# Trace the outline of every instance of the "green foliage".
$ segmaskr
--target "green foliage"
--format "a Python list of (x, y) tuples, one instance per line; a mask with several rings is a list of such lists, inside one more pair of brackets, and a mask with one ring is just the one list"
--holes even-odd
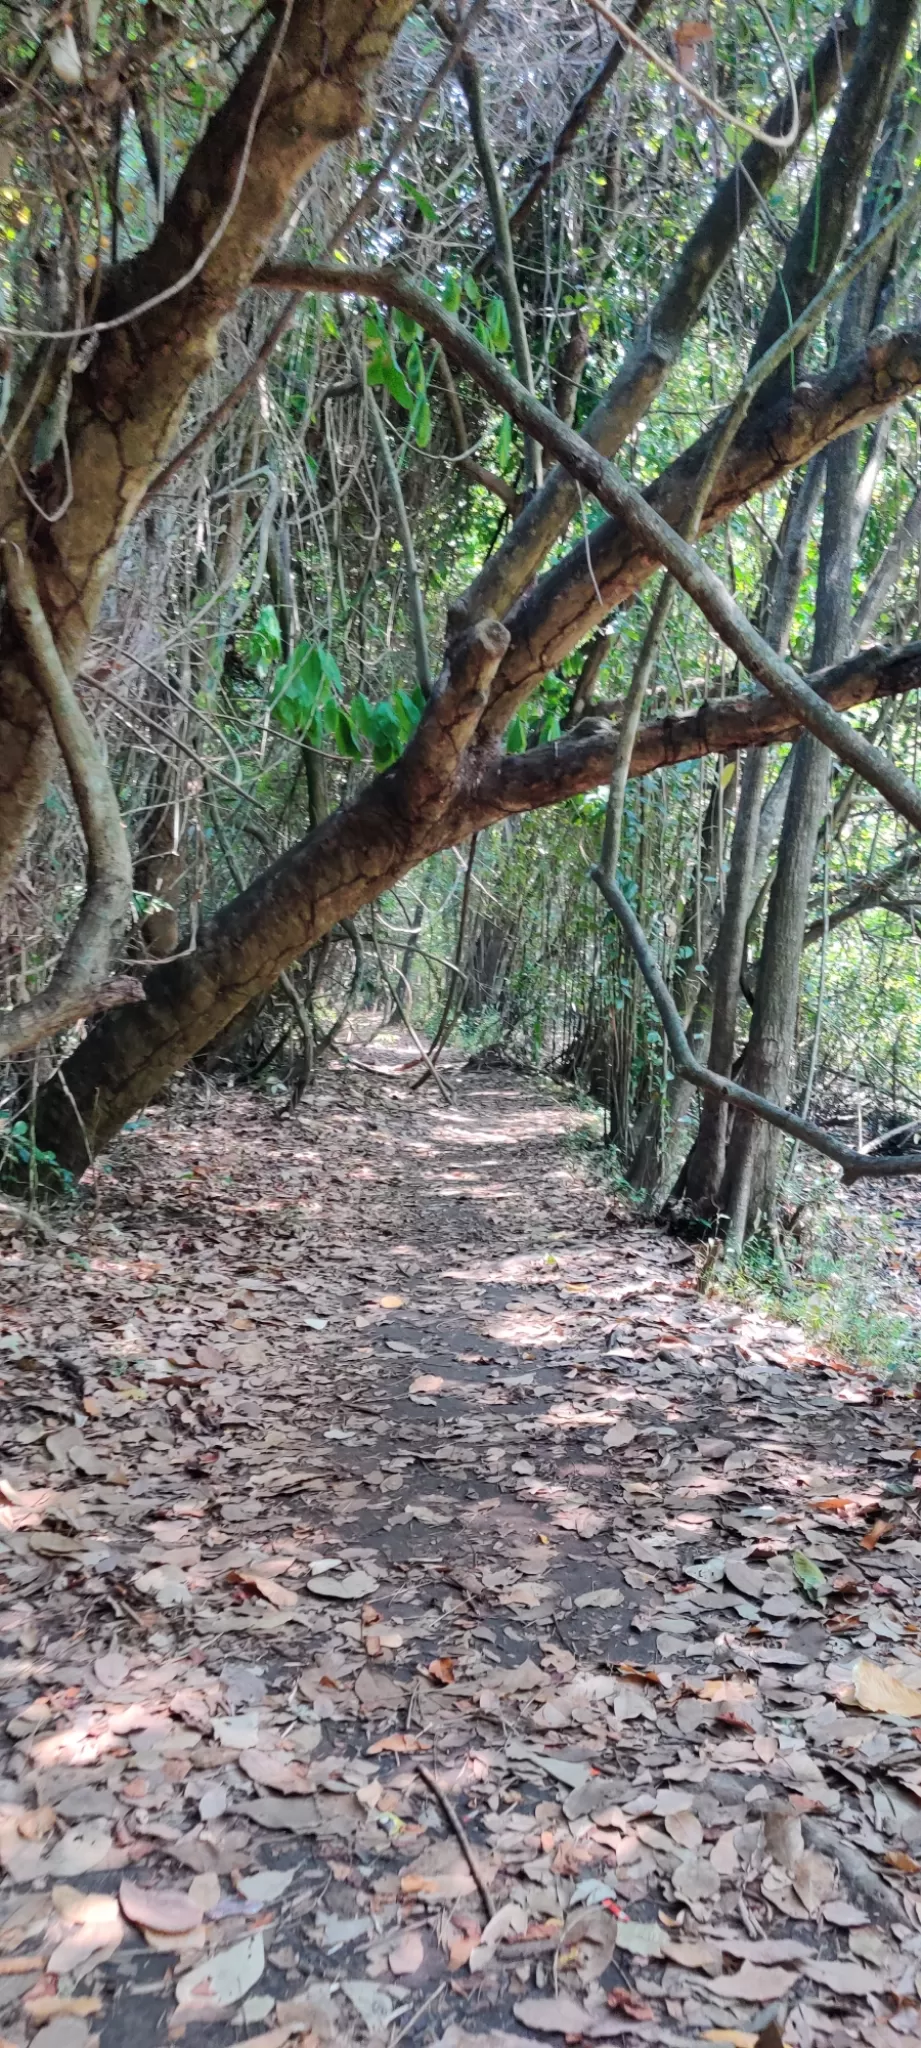
[(721, 1289), (744, 1301), (770, 1307), (772, 1312), (793, 1321), (848, 1365), (912, 1386), (921, 1380), (921, 1326), (904, 1304), (887, 1265), (887, 1255), (895, 1243), (894, 1231), (878, 1213), (842, 1212), (832, 1205), (817, 1212), (814, 1242), (793, 1261), (786, 1276), (780, 1273), (771, 1241), (763, 1235), (750, 1239), (735, 1270), (721, 1269)]
[[(276, 672), (269, 708), (282, 731), (307, 745), (341, 755), (346, 760), (360, 760), (366, 747), (375, 769), (389, 767), (399, 757), (418, 724), (424, 702), (420, 690), (399, 688), (389, 698), (376, 702), (359, 690), (346, 704), (341, 670), (327, 647), (305, 641), (298, 644)], [(263, 615), (250, 644), (275, 645), (273, 633)]]
[(40, 1148), (35, 1144), (30, 1124), (23, 1119), (0, 1118), (0, 1180), (18, 1185), (27, 1184), (31, 1190), (40, 1187), (52, 1192), (72, 1194), (75, 1188), (74, 1175), (60, 1165), (54, 1152)]

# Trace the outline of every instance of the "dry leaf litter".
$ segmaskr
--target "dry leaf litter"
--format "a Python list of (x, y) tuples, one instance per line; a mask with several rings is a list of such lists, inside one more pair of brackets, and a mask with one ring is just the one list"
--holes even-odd
[(659, 1231), (608, 1219), (566, 1143), (580, 1112), (517, 1077), (467, 1075), (452, 1106), (354, 1071), (335, 1073), (293, 1117), (235, 1091), (186, 1094), (140, 1119), (99, 1181), (95, 1215), (38, 1250), (10, 1225), (0, 1243), (1, 1577), (0, 2048), (112, 2048), (186, 2039), (197, 2048), (361, 2048), (512, 2048), (523, 2043), (727, 2043), (729, 2048), (898, 2048), (921, 2039), (921, 1460), (918, 1404), (823, 1357), (795, 1330), (696, 1291), (694, 1257)]

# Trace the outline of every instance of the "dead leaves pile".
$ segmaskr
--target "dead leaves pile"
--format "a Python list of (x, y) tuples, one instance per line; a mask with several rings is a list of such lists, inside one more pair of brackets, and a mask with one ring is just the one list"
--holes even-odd
[[(236, 1100), (161, 1149), (153, 1200), (103, 1217), (88, 1248), (41, 1255), (8, 1245), (0, 1357), (8, 1438), (0, 1485), (0, 1685), (7, 1750), (0, 1785), (0, 2031), (4, 2048), (116, 2048), (134, 2028), (137, 1998), (162, 2003), (170, 2036), (311, 2048), (403, 2038), (461, 2048), (566, 2039), (897, 2048), (921, 2033), (921, 1676), (918, 1409), (829, 1366), (792, 1333), (696, 1295), (684, 1257), (650, 1231), (601, 1232), (593, 1203), (559, 1163), (559, 1107), (495, 1082), (458, 1109), (394, 1106), (346, 1083), (281, 1161), (267, 1111)], [(514, 1214), (494, 1205), (499, 1173), (514, 1173)], [(330, 1241), (315, 1246), (317, 1203)]]

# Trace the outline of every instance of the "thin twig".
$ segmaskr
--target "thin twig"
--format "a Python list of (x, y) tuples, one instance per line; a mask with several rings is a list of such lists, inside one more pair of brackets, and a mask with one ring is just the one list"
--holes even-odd
[(489, 1919), (494, 1918), (496, 1907), (490, 1888), (466, 1835), (463, 1826), (450, 1801), (433, 1776), (424, 1766), (416, 1764), (416, 1772), (436, 1799), (461, 1848)]

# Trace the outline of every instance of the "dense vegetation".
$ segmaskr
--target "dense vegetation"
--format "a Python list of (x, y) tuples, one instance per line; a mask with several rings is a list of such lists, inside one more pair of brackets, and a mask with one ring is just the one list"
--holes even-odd
[(0, 780), (4, 1097), (8, 1155), (75, 1173), (191, 1059), (307, 1086), (348, 1013), (398, 1018), (438, 1051), (450, 1036), (552, 1067), (603, 1098), (622, 1173), (655, 1203), (674, 1192), (692, 1215), (726, 1220), (733, 1243), (773, 1222), (785, 1168), (782, 1132), (840, 1155), (846, 1174), (921, 1163), (865, 1146), (921, 1116), (917, 903), (921, 329), (916, 325), (921, 137), (917, 22), (908, 0), (830, 9), (714, 0), (701, 20), (635, 0), (628, 39), (594, 0), (476, 0), (466, 14), (395, 0), (295, 0), (175, 7), (83, 0), (81, 11), (0, 5), (0, 217), (4, 239)]

